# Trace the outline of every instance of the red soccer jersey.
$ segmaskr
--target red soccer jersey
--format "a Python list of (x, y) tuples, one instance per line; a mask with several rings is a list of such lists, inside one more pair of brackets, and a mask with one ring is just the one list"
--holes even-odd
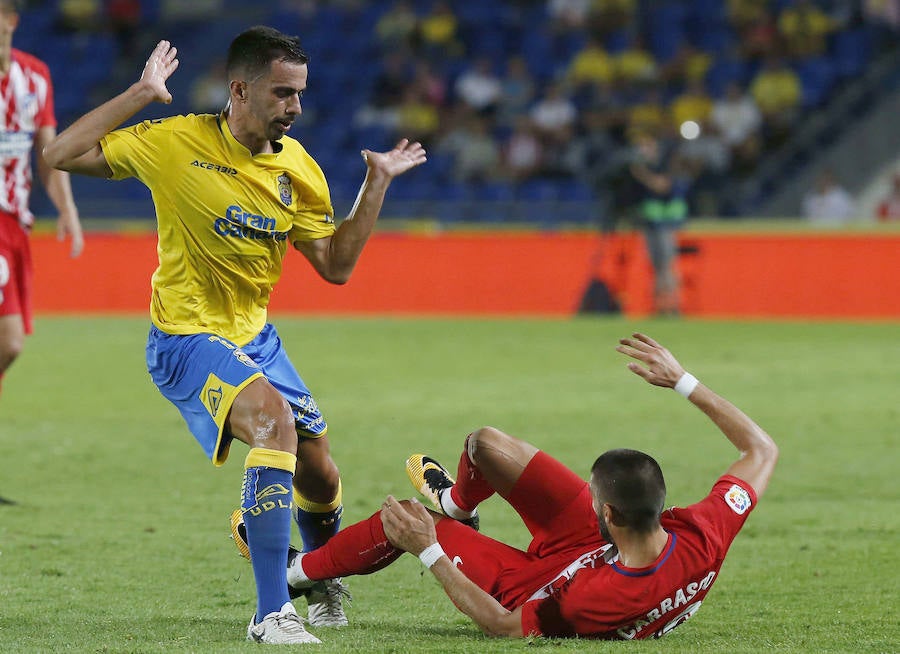
[(635, 569), (621, 566), (617, 556), (605, 561), (603, 548), (585, 553), (538, 591), (522, 607), (523, 633), (550, 636), (576, 636), (609, 639), (640, 639), (663, 636), (697, 611), (715, 579), (730, 545), (758, 500), (750, 484), (727, 474), (719, 479), (706, 499), (685, 508), (673, 508), (664, 512), (660, 523), (670, 535), (665, 548), (657, 560), (647, 568)]
[(55, 127), (52, 83), (47, 66), (37, 58), (13, 48), (10, 71), (0, 79), (0, 160), (2, 167), (0, 194), (0, 211), (13, 215), (24, 225), (29, 225), (34, 221), (28, 205), (32, 181), (30, 158), (36, 131), (45, 126)]

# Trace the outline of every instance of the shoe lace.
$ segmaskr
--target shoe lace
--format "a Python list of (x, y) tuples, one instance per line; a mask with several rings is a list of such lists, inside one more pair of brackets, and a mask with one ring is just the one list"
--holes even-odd
[(317, 590), (321, 593), (319, 602), (317, 602), (317, 614), (331, 618), (339, 618), (344, 616), (342, 602), (346, 600), (348, 604), (352, 603), (352, 595), (348, 589), (339, 578), (324, 581), (321, 588)]
[(294, 613), (284, 613), (273, 616), (277, 628), (285, 633), (294, 634), (306, 633), (303, 619), (298, 615)]

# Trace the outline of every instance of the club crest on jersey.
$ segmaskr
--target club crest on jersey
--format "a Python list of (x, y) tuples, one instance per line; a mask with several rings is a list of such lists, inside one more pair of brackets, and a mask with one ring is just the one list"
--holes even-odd
[(751, 500), (748, 492), (734, 483), (725, 495), (725, 501), (737, 515), (742, 515), (751, 507)]
[(282, 202), (285, 206), (289, 206), (293, 203), (291, 181), (287, 173), (283, 173), (277, 177), (277, 186), (280, 198)]

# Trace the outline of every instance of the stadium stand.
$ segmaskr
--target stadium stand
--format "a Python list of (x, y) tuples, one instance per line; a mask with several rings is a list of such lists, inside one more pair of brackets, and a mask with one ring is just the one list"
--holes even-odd
[[(780, 57), (803, 91), (795, 120), (783, 125), (763, 124), (765, 139), (756, 159), (730, 169), (713, 202), (691, 198), (694, 216), (712, 206), (720, 217), (753, 215), (767, 198), (812, 165), (818, 140), (839, 137), (847, 121), (828, 122), (834, 107), (875, 64), (897, 50), (897, 27), (866, 11), (864, 2), (784, 0), (751, 3), (762, 13), (747, 18), (739, 0), (675, 0), (592, 2), (593, 10), (576, 17), (554, 18), (550, 0), (462, 0), (450, 3), (437, 0), (345, 0), (256, 3), (216, 0), (181, 3), (170, 0), (135, 0), (129, 4), (141, 15), (129, 56), (104, 13), (74, 26), (63, 21), (63, 0), (45, 0), (28, 4), (14, 45), (46, 60), (56, 80), (57, 113), (62, 127), (133, 80), (147, 51), (162, 37), (177, 45), (182, 66), (170, 82), (175, 102), (169, 107), (150, 107), (147, 116), (199, 110), (191, 105), (193, 83), (216, 68), (233, 36), (252, 24), (265, 23), (299, 36), (311, 57), (309, 90), (304, 99), (304, 114), (293, 133), (319, 161), (328, 176), (339, 213), (352, 202), (361, 170), (360, 148), (385, 148), (404, 130), (403, 115), (422, 116), (421, 112), (398, 110), (408, 87), (439, 116), (439, 128), (431, 138), (429, 164), (395, 184), (384, 215), (432, 217), (442, 221), (529, 222), (543, 226), (597, 220), (606, 225), (629, 216), (613, 187), (631, 156), (629, 115), (649, 116), (673, 149), (684, 138), (667, 118), (671, 104), (698, 75), (711, 100), (720, 99), (734, 81), (746, 92), (770, 55)], [(549, 86), (559, 84), (579, 112), (573, 127), (543, 143), (544, 158), (524, 180), (499, 164), (487, 180), (455, 179), (457, 151), (445, 144), (475, 112), (502, 154), (518, 117), (527, 114)], [(478, 59), (493, 62), (492, 72), (504, 83), (511, 55), (522, 56), (534, 91), (530, 106), (468, 107), (457, 94), (455, 83)], [(74, 188), (86, 217), (146, 216), (151, 208), (146, 192), (137, 183), (97, 184), (79, 177)], [(811, 6), (822, 19), (824, 51), (811, 41), (793, 42), (798, 12)], [(376, 83), (391, 58), (398, 66), (401, 90), (374, 104)], [(588, 83), (573, 83), (567, 72), (586, 47), (599, 43), (606, 54), (583, 58), (582, 69), (598, 74)], [(584, 158), (597, 129), (605, 130), (607, 165), (598, 166)], [(863, 113), (900, 85), (896, 75), (884, 77), (893, 86), (866, 90)], [(49, 213), (50, 204), (38, 193), (36, 210)], [(801, 157), (784, 155), (798, 150), (796, 138), (805, 139)], [(816, 135), (810, 137), (806, 124), (818, 125)]]

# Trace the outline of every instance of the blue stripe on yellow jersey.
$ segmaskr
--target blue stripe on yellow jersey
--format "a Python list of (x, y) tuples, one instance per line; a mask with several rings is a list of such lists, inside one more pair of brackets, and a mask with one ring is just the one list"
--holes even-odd
[(271, 290), (281, 275), (287, 244), (332, 236), (335, 229), (331, 199), (325, 177), (317, 163), (296, 140), (286, 136), (277, 143), (278, 152), (253, 155), (233, 137), (223, 116), (194, 114), (144, 122), (109, 133), (100, 143), (114, 179), (136, 177), (150, 189), (157, 212), (159, 266), (152, 277), (151, 320), (161, 330), (169, 334), (217, 333), (242, 346), (251, 341), (264, 327)]

